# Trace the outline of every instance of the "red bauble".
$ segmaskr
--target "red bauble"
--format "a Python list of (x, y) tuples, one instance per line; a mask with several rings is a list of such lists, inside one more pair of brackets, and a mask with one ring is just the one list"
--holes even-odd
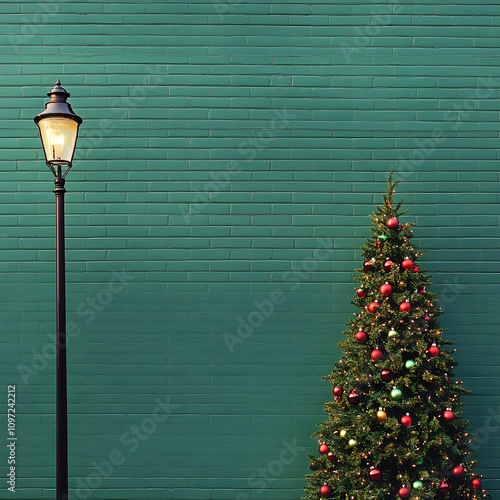
[(405, 499), (406, 499), (410, 496), (410, 492), (409, 488), (405, 487), (401, 487), (398, 493), (400, 498), (404, 500)]
[(374, 313), (376, 308), (380, 306), (379, 305), (378, 302), (374, 301), (375, 302), (371, 302), (368, 306), (368, 309), (370, 313)]
[(401, 419), (401, 424), (407, 427), (409, 427), (412, 425), (412, 421), (411, 417), (407, 414), (408, 415), (404, 415)]
[(343, 388), (337, 386), (333, 388), (332, 391), (335, 396), (340, 397), (343, 393)]
[(373, 269), (373, 262), (371, 261), (365, 261), (363, 266), (365, 271), (372, 271)]
[(380, 287), (380, 293), (385, 296), (390, 296), (392, 292), (392, 287), (390, 284), (386, 283)]
[(401, 266), (404, 270), (408, 270), (413, 268), (414, 264), (412, 260), (408, 258), (404, 259), (401, 265)]
[(459, 465), (460, 466), (456, 466), (453, 470), (453, 475), (457, 478), (462, 478), (465, 474), (465, 470), (463, 466)]
[(357, 289), (356, 294), (357, 292), (358, 297), (362, 298), (366, 297), (366, 292), (364, 291), (360, 288), (361, 289)]
[(376, 349), (371, 352), (371, 356), (372, 360), (376, 362), (376, 361), (380, 360), (383, 356), (383, 352), (379, 349)]
[(392, 373), (387, 369), (383, 369), (381, 372), (381, 377), (383, 381), (390, 381), (392, 378)]
[(361, 330), (356, 333), (356, 338), (357, 342), (362, 344), (366, 342), (368, 339), (368, 335), (363, 331)]
[(393, 217), (387, 220), (386, 225), (389, 229), (397, 229), (399, 226), (399, 222), (397, 218)]
[(370, 479), (375, 481), (380, 479), (381, 475), (381, 472), (377, 469), (372, 469), (369, 471), (369, 475)]
[(474, 489), (480, 489), (481, 487), (481, 483), (479, 479), (473, 479), (472, 481), (472, 485)]
[(447, 422), (452, 422), (455, 418), (455, 417), (454, 413), (450, 410), (446, 410), (443, 414), (443, 419)]
[(357, 404), (359, 401), (359, 394), (354, 390), (348, 394), (348, 400), (350, 404)]
[(443, 481), (439, 487), (438, 490), (439, 493), (447, 493), (450, 489), (450, 488), (449, 484), (444, 481)]
[(393, 264), (393, 261), (390, 260), (386, 260), (383, 265), (383, 268), (385, 272), (389, 272), (390, 271)]
[(334, 453), (330, 452), (327, 455), (327, 459), (331, 462), (336, 462), (338, 459), (336, 455)]
[(324, 443), (319, 446), (319, 453), (322, 454), (327, 454), (329, 451), (329, 447)]
[(434, 357), (438, 355), (440, 351), (438, 347), (434, 344), (428, 349), (429, 356)]
[(326, 484), (325, 483), (322, 487), (321, 485), (320, 491), (321, 495), (326, 498), (330, 497), (332, 490), (330, 486)]
[(411, 306), (409, 302), (405, 301), (406, 302), (402, 302), (399, 306), (399, 310), (403, 312), (408, 312), (411, 310)]

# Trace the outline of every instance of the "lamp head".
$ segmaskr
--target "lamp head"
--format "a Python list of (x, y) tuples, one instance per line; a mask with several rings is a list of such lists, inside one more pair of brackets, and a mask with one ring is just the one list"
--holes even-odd
[(70, 95), (61, 85), (59, 77), (54, 88), (46, 94), (51, 98), (50, 102), (46, 103), (45, 110), (36, 116), (34, 120), (38, 126), (44, 150), (45, 158), (47, 164), (56, 176), (54, 166), (58, 166), (58, 171), (62, 165), (67, 166), (67, 169), (71, 168), (72, 161), (75, 149), (79, 126), (82, 122), (82, 118), (75, 114), (67, 100)]

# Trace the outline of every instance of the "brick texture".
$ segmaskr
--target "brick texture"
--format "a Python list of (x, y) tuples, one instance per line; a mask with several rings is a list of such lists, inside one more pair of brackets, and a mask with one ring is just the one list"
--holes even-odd
[[(54, 237), (54, 197), (33, 117), (43, 109), (44, 95), (60, 76), (75, 111), (84, 118), (74, 166), (67, 178), (67, 251), (69, 362), (70, 499), (114, 500), (282, 500), (299, 499), (314, 442), (309, 436), (323, 417), (323, 403), (332, 396), (322, 379), (340, 353), (335, 344), (352, 312), (353, 273), (360, 263), (360, 246), (369, 235), (370, 214), (384, 191), (387, 172), (393, 164), (404, 182), (400, 186), (420, 247), (425, 253), (419, 264), (431, 272), (444, 312), (441, 321), (456, 344), (457, 374), (473, 392), (465, 411), (476, 439), (478, 467), (494, 497), (500, 488), (500, 430), (495, 421), (500, 405), (498, 365), (499, 217), (500, 6), (484, 0), (390, 2), (313, 0), (203, 0), (182, 2), (157, 0), (61, 1), (22, 1), (0, 5), (0, 261), (2, 294), (0, 376), (4, 405), (0, 412), (0, 438), (6, 435), (6, 386), (17, 384), (17, 500), (46, 499), (54, 497)], [(7, 477), (7, 453), (1, 454), (0, 472)], [(10, 495), (4, 482), (1, 497)]]

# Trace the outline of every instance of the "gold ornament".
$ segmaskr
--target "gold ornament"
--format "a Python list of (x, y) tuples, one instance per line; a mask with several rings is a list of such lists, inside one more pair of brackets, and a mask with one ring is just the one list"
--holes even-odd
[(387, 418), (387, 414), (384, 410), (380, 408), (377, 412), (376, 417), (379, 422)]

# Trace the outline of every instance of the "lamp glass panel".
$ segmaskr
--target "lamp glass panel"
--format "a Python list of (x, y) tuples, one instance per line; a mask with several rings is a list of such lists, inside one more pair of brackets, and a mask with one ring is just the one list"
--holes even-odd
[(39, 128), (47, 163), (56, 164), (70, 164), (72, 160), (75, 148), (78, 130), (78, 123), (70, 118), (60, 117), (48, 117), (40, 120), (38, 123)]

